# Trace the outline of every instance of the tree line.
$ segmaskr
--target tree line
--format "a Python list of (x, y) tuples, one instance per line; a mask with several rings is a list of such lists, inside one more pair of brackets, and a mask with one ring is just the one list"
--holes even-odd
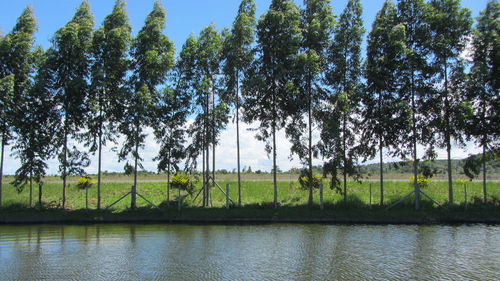
[[(323, 174), (330, 177), (330, 187), (343, 194), (346, 201), (348, 192), (347, 177), (361, 178), (360, 163), (378, 156), (380, 164), (380, 205), (384, 204), (383, 175), (384, 153), (412, 161), (417, 209), (420, 201), (417, 174), (427, 172), (420, 159), (435, 159), (437, 147), (447, 149), (449, 203), (453, 203), (453, 176), (451, 166), (451, 147), (453, 141), (464, 147), (467, 141), (473, 141), (484, 149), (481, 155), (470, 157), (464, 166), (465, 171), (476, 176), (483, 170), (483, 188), (486, 201), (486, 160), (499, 157), (500, 112), (499, 99), (499, 1), (489, 0), (474, 26), (471, 11), (461, 6), (460, 0), (386, 0), (373, 23), (364, 57), (361, 48), (364, 35), (361, 0), (349, 0), (340, 16), (333, 15), (330, 0), (304, 0), (302, 9), (290, 0), (272, 0), (269, 9), (257, 20), (254, 0), (242, 0), (232, 27), (220, 31), (211, 24), (198, 35), (190, 35), (176, 58), (174, 44), (164, 33), (167, 13), (158, 0), (136, 37), (132, 37), (124, 0), (117, 0), (112, 11), (96, 30), (88, 1), (84, 0), (68, 23), (56, 32), (47, 51), (34, 44), (36, 21), (31, 5), (25, 8), (11, 32), (0, 38), (0, 121), (1, 143), (0, 180), (0, 207), (5, 146), (9, 145), (21, 164), (15, 174), (14, 186), (20, 191), (29, 186), (31, 207), (33, 183), (38, 185), (40, 205), (47, 160), (57, 156), (63, 182), (62, 205), (66, 204), (67, 175), (81, 175), (90, 163), (89, 154), (98, 154), (97, 207), (101, 208), (101, 165), (102, 147), (110, 143), (116, 145), (119, 136), (125, 137), (117, 151), (120, 161), (125, 161), (125, 169), (134, 173), (131, 207), (136, 208), (137, 171), (142, 165), (141, 150), (145, 145), (145, 128), (152, 127), (156, 141), (161, 145), (157, 156), (158, 170), (167, 173), (167, 191), (171, 172), (199, 170), (197, 159), (202, 159), (204, 207), (208, 205), (210, 184), (215, 183), (215, 152), (221, 133), (232, 119), (236, 124), (238, 191), (238, 205), (241, 205), (240, 148), (240, 122), (257, 123), (255, 139), (265, 142), (265, 150), (273, 158), (274, 205), (278, 202), (276, 175), (276, 132), (283, 129), (292, 144), (291, 153), (300, 159), (309, 178), (313, 177), (313, 158), (324, 159)], [(73, 140), (83, 144), (85, 152), (69, 145)], [(308, 203), (313, 204), (313, 188), (310, 184)], [(317, 142), (313, 137), (314, 129), (320, 134)], [(425, 149), (418, 156), (417, 145)]]

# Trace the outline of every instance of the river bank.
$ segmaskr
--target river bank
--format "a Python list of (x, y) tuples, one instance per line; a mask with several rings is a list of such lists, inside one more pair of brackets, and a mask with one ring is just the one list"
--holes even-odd
[(181, 223), (204, 224), (267, 224), (272, 223), (357, 224), (464, 224), (475, 223), (500, 224), (500, 207), (492, 204), (486, 205), (474, 205), (467, 208), (463, 206), (456, 206), (439, 208), (427, 207), (418, 212), (407, 207), (388, 210), (378, 207), (370, 208), (341, 208), (337, 206), (330, 209), (327, 205), (323, 211), (317, 206), (310, 207), (304, 206), (271, 208), (250, 206), (248, 207), (228, 209), (222, 208), (186, 208), (179, 211), (173, 207), (160, 209), (142, 208), (135, 210), (114, 211), (110, 210), (76, 210), (21, 208), (12, 208), (0, 209), (0, 224), (62, 224), (95, 223)]

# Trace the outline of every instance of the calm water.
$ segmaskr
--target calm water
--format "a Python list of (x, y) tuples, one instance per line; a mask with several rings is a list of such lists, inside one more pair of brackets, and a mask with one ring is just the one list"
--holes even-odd
[(43, 225), (39, 226), (0, 226), (0, 280), (330, 280), (500, 280), (500, 226), (475, 225), (471, 226), (362, 226), (306, 225), (222, 226), (165, 225), (104, 225), (62, 226)]

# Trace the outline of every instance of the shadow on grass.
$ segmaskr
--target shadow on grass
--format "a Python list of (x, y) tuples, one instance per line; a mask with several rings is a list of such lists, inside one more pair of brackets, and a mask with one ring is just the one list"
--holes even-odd
[(346, 220), (353, 219), (361, 222), (366, 219), (370, 220), (384, 222), (395, 219), (397, 223), (413, 222), (420, 219), (428, 220), (430, 224), (436, 221), (469, 222), (484, 222), (485, 220), (500, 224), (500, 205), (497, 199), (493, 198), (486, 203), (476, 199), (466, 205), (464, 204), (446, 205), (439, 207), (429, 200), (422, 200), (422, 211), (415, 211), (415, 198), (408, 198), (392, 209), (386, 210), (387, 206), (393, 202), (399, 201), (398, 197), (389, 198), (386, 206), (373, 205), (372, 208), (356, 195), (349, 195), (347, 201), (328, 202), (324, 203), (324, 210), (317, 204), (310, 206), (306, 204), (298, 205), (283, 205), (275, 208), (272, 202), (245, 205), (240, 208), (233, 206), (229, 209), (222, 207), (210, 208), (204, 208), (200, 206), (189, 206), (183, 205), (181, 210), (177, 211), (177, 201), (163, 202), (158, 209), (151, 206), (144, 206), (133, 209), (104, 209), (100, 210), (90, 209), (81, 209), (73, 210), (50, 207), (49, 203), (38, 207), (30, 208), (22, 204), (12, 204), (0, 209), (0, 223), (74, 223), (123, 222), (163, 222), (199, 220), (219, 221), (239, 219), (244, 220), (267, 220), (271, 222), (290, 219), (299, 222), (310, 222), (333, 219)]

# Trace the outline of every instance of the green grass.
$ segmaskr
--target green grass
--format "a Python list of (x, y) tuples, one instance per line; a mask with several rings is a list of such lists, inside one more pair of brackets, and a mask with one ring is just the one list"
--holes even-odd
[[(272, 181), (242, 181), (242, 201), (244, 206), (251, 206), (255, 207), (270, 206), (273, 201), (273, 186)], [(348, 182), (348, 188), (349, 206), (353, 207), (364, 208), (368, 206), (370, 201), (369, 186), (372, 185), (372, 205), (378, 204), (380, 199), (379, 183), (366, 181), (362, 183)], [(299, 207), (307, 204), (308, 191), (300, 188), (297, 181), (278, 181), (278, 199), (282, 207)], [(165, 205), (166, 195), (166, 182), (152, 182), (148, 181), (138, 183), (138, 192), (156, 205)], [(132, 182), (106, 182), (102, 183), (102, 206), (106, 207), (131, 190)], [(385, 205), (396, 201), (412, 191), (412, 184), (408, 181), (389, 181), (384, 183), (385, 189)], [(28, 206), (29, 200), (29, 186), (19, 193), (9, 184), (4, 184), (3, 203), (6, 208), (14, 206)], [(43, 187), (43, 201), (46, 206), (56, 207), (62, 203), (62, 182), (47, 182)], [(67, 189), (67, 208), (72, 210), (85, 209), (85, 190), (78, 189), (75, 183), (70, 183)], [(446, 182), (435, 181), (422, 190), (440, 204), (446, 204), (448, 197), (448, 186)], [(467, 182), (467, 202), (479, 201), (483, 195), (481, 182)], [(324, 203), (333, 206), (342, 206), (343, 196), (325, 186), (324, 195)], [(225, 206), (225, 195), (216, 187), (211, 190), (211, 205), (215, 208)], [(489, 198), (497, 203), (500, 196), (500, 182), (488, 182), (487, 186)], [(464, 184), (457, 181), (454, 185), (455, 205), (460, 205), (465, 203), (464, 190)], [(219, 181), (220, 186), (225, 190), (226, 183), (230, 185), (230, 195), (234, 202), (237, 202), (237, 181)], [(89, 191), (89, 208), (94, 210), (97, 206), (97, 188), (95, 184)], [(196, 207), (201, 205), (201, 193), (195, 201), (193, 196), (187, 196), (182, 204), (186, 207)], [(130, 196), (113, 206), (113, 210), (120, 211), (126, 210), (130, 205)], [(37, 204), (38, 196), (38, 187), (34, 185), (33, 190), (33, 204)], [(171, 190), (170, 199), (175, 202), (177, 196), (177, 190)], [(319, 205), (319, 191), (314, 192), (314, 204)], [(138, 207), (149, 205), (138, 196)], [(409, 199), (402, 205), (410, 207), (413, 199)], [(423, 197), (424, 203), (432, 206), (432, 202)], [(197, 186), (195, 195), (201, 187)]]

